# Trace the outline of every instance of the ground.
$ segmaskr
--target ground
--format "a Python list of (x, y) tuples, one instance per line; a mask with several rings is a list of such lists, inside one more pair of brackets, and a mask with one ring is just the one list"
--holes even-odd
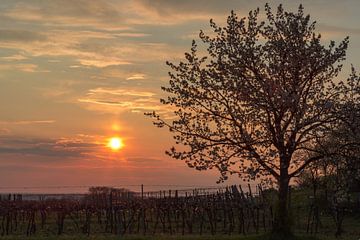
[[(122, 237), (111, 235), (108, 236), (104, 235), (99, 236), (93, 235), (89, 236), (79, 235), (71, 236), (67, 235), (63, 235), (58, 237), (54, 236), (48, 237), (44, 236), (26, 237), (27, 240), (53, 240), (57, 239), (62, 240), (116, 240), (120, 239), (125, 240), (265, 240), (269, 237), (265, 235), (258, 235), (248, 236), (238, 235), (228, 236), (224, 235), (208, 236), (201, 236), (197, 235), (191, 236), (171, 236), (167, 235), (153, 236), (122, 236)], [(335, 237), (330, 235), (331, 236), (296, 236), (295, 240), (335, 240)], [(23, 240), (25, 236), (11, 236), (9, 237), (1, 237), (0, 240)], [(348, 236), (344, 235), (346, 236), (341, 237), (341, 240), (356, 240), (360, 239), (360, 235), (358, 238), (354, 238), (354, 236)]]

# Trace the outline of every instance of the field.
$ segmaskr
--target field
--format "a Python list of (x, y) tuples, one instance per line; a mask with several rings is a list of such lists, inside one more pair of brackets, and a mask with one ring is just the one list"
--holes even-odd
[[(223, 236), (175, 236), (162, 235), (158, 236), (124, 236), (120, 239), (129, 240), (266, 240), (268, 235), (241, 236), (243, 235)], [(34, 240), (51, 240), (55, 239), (64, 240), (115, 240), (119, 239), (119, 236), (108, 235), (98, 235), (100, 236), (95, 235), (91, 236), (77, 235), (64, 235), (62, 236), (44, 236), (28, 237), (25, 239)], [(326, 236), (322, 235), (318, 236), (304, 236), (300, 235), (296, 236), (295, 240), (332, 240), (339, 239), (332, 236)], [(25, 237), (17, 236), (7, 236), (0, 239), (9, 240), (21, 240)], [(345, 236), (340, 238), (342, 240), (356, 240), (359, 239), (355, 236)]]
[[(272, 227), (276, 210), (275, 205), (275, 196), (273, 190), (263, 190), (259, 187), (253, 190), (250, 186), (245, 191), (239, 186), (231, 186), (217, 191), (195, 190), (187, 192), (169, 191), (163, 192), (138, 194), (121, 190), (111, 189), (99, 189), (76, 199), (51, 199), (25, 200), (20, 196), (8, 196), (11, 198), (0, 200), (0, 234), (2, 239), (67, 239), (116, 239), (120, 238), (125, 239), (181, 239), (185, 240), (196, 239), (242, 239), (246, 240), (265, 239)], [(308, 192), (303, 190), (294, 190), (291, 194), (291, 209), (293, 230), (299, 239), (324, 239), (335, 239), (334, 235), (336, 227), (333, 212), (328, 208), (318, 204), (308, 198)], [(341, 239), (360, 239), (360, 222), (359, 205), (355, 201), (355, 205), (344, 206), (338, 209), (343, 215), (341, 227), (344, 231)]]

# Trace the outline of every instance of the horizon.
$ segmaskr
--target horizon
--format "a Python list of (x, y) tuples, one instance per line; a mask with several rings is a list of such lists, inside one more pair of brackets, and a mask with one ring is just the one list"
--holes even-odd
[[(218, 1), (173, 1), (117, 0), (91, 2), (71, 0), (61, 1), (9, 1), (0, 1), (0, 68), (1, 72), (0, 81), (0, 189), (36, 188), (40, 186), (114, 186), (166, 185), (214, 186), (219, 177), (218, 171), (196, 171), (188, 167), (184, 161), (171, 159), (163, 153), (175, 143), (167, 130), (156, 128), (144, 113), (155, 110), (169, 116), (171, 111), (162, 105), (159, 100), (164, 95), (159, 87), (167, 85), (169, 79), (167, 73), (170, 69), (165, 65), (166, 61), (178, 63), (190, 49), (192, 39), (199, 41), (198, 34), (200, 30), (209, 31), (209, 20), (213, 19), (221, 26), (225, 25), (228, 14), (233, 10), (241, 17), (245, 17), (249, 11), (259, 7), (264, 14), (263, 1), (229, 0), (226, 5)], [(322, 34), (324, 44), (334, 39), (338, 44), (345, 36), (350, 36), (350, 43), (343, 69), (338, 79), (346, 79), (350, 72), (350, 63), (357, 68), (360, 57), (360, 30), (358, 26), (360, 2), (354, 0), (345, 2), (320, 0), (316, 1), (292, 1), (283, 5), (286, 10), (295, 10), (302, 2), (305, 13), (309, 13), (312, 20), (317, 21), (316, 31)], [(248, 184), (234, 175), (221, 185)], [(270, 1), (274, 10), (281, 1)]]
[[(190, 191), (198, 189), (225, 189), (225, 188), (235, 184), (205, 185), (168, 185), (164, 184), (156, 185), (148, 185), (142, 184), (138, 185), (134, 184), (135, 185), (109, 185), (105, 186), (101, 185), (82, 185), (64, 186), (60, 185), (48, 186), (40, 186), (8, 187), (0, 187), (0, 195), (17, 194), (24, 195), (50, 195), (57, 194), (61, 195), (72, 194), (85, 194), (89, 193), (89, 189), (93, 187), (101, 187), (119, 189), (125, 189), (134, 192), (138, 193), (142, 191), (146, 192), (173, 191)], [(257, 188), (258, 183), (245, 183), (241, 184), (236, 185), (242, 187), (243, 189), (247, 189), (250, 184), (250, 188)]]

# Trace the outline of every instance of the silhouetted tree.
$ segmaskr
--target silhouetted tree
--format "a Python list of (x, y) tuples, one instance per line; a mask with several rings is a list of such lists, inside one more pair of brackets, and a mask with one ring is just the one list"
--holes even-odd
[(344, 214), (344, 205), (349, 203), (351, 189), (360, 179), (360, 78), (352, 67), (352, 73), (345, 83), (341, 82), (337, 87), (340, 93), (340, 98), (338, 110), (336, 113), (338, 120), (338, 124), (330, 132), (329, 136), (324, 140), (318, 143), (316, 147), (318, 153), (326, 156), (322, 162), (317, 162), (313, 164), (318, 174), (323, 175), (323, 182), (326, 187), (326, 193), (330, 192), (329, 196), (332, 208), (333, 215), (336, 225), (336, 236), (340, 236), (343, 232), (342, 225)]
[(174, 158), (185, 160), (188, 166), (201, 170), (216, 168), (221, 172), (221, 180), (226, 180), (229, 174), (236, 174), (248, 180), (266, 176), (276, 179), (279, 191), (279, 205), (274, 232), (287, 236), (291, 234), (288, 218), (288, 188), (290, 179), (297, 175), (311, 163), (323, 158), (324, 154), (308, 154), (320, 139), (326, 137), (327, 131), (336, 121), (335, 109), (339, 100), (339, 89), (334, 80), (343, 66), (338, 65), (345, 57), (348, 41), (346, 37), (337, 47), (332, 40), (327, 47), (322, 44), (320, 34), (315, 34), (315, 22), (311, 22), (309, 15), (305, 15), (301, 4), (296, 13), (285, 11), (280, 4), (275, 15), (268, 5), (265, 5), (266, 21), (258, 21), (259, 8), (250, 12), (248, 18), (239, 18), (233, 11), (228, 18), (226, 27), (220, 27), (211, 20), (210, 24), (215, 34), (208, 35), (201, 31), (199, 37), (207, 47), (207, 57), (197, 57), (197, 43), (193, 41), (191, 51), (185, 54), (186, 61), (177, 64), (166, 62), (171, 68), (169, 86), (161, 88), (168, 94), (168, 99), (161, 99), (162, 103), (174, 108), (174, 119), (166, 119), (154, 112), (150, 114), (155, 118), (154, 123), (159, 127), (167, 126), (178, 144), (183, 146), (179, 149), (172, 148), (167, 153)]
[(118, 188), (103, 186), (95, 186), (89, 188), (88, 191), (90, 195), (107, 195), (114, 194), (121, 195), (127, 197), (131, 196), (131, 197), (135, 195), (135, 193), (134, 192), (129, 190), (130, 189), (122, 188)]

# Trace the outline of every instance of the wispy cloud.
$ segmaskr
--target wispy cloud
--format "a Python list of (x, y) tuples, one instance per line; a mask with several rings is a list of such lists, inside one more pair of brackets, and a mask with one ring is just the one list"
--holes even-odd
[(78, 99), (78, 102), (82, 103), (85, 108), (89, 110), (98, 112), (114, 114), (119, 114), (125, 112), (139, 113), (150, 112), (155, 111), (160, 114), (167, 119), (171, 119), (174, 117), (173, 114), (174, 109), (170, 106), (166, 106), (160, 103), (159, 95), (154, 92), (146, 91), (140, 91), (132, 89), (106, 88), (96, 88), (89, 90), (85, 97)]
[(118, 33), (114, 34), (114, 36), (119, 37), (137, 38), (151, 36), (151, 34), (144, 33), (130, 32), (121, 32), (123, 33)]
[(163, 43), (141, 42), (121, 41), (121, 37), (116, 35), (123, 33), (115, 34), (99, 30), (99, 31), (62, 30), (56, 29), (41, 33), (46, 37), (40, 41), (20, 41), (15, 38), (4, 40), (0, 39), (0, 48), (18, 51), (24, 53), (28, 58), (45, 56), (53, 58), (70, 57), (80, 64), (84, 66), (103, 68), (108, 66), (127, 65), (135, 63), (140, 63), (159, 60), (164, 61), (171, 54), (176, 54), (180, 55), (180, 50)]
[(14, 121), (0, 121), (0, 125), (24, 125), (41, 124), (50, 124), (55, 123), (55, 120), (18, 120)]
[(145, 74), (137, 73), (138, 74), (134, 74), (126, 78), (128, 80), (142, 80), (146, 78), (146, 75)]
[(115, 88), (98, 88), (94, 89), (90, 89), (84, 98), (77, 99), (79, 102), (84, 103), (91, 104), (86, 106), (91, 110), (109, 112), (114, 113), (118, 113), (126, 111), (134, 111), (132, 112), (144, 111), (157, 110), (161, 108), (159, 105), (159, 101), (155, 93), (146, 91), (131, 90)]
[(5, 135), (10, 133), (11, 131), (7, 128), (0, 128), (0, 135)]
[(132, 1), (131, 8), (133, 11), (137, 13), (137, 17), (134, 17), (127, 20), (131, 23), (142, 24), (171, 25), (174, 25), (197, 20), (209, 21), (210, 18), (218, 18), (223, 17), (224, 14), (228, 14), (231, 9), (239, 9), (241, 4), (239, 1), (233, 0), (228, 0), (225, 5), (222, 1), (207, 0), (191, 1), (187, 0), (183, 1), (169, 0), (136, 0)]
[(0, 29), (0, 41), (6, 42), (13, 41), (25, 42), (42, 41), (46, 40), (46, 36), (40, 33), (32, 31), (24, 30), (4, 29)]
[(143, 80), (148, 78), (148, 74), (142, 73), (144, 72), (138, 72), (131, 69), (133, 68), (125, 69), (124, 67), (112, 66), (111, 67), (103, 68), (99, 74), (100, 75), (94, 76), (92, 77), (97, 79), (101, 78), (106, 79), (113, 78), (121, 80)]
[(326, 39), (339, 38), (343, 38), (347, 36), (349, 36), (360, 35), (360, 28), (352, 28), (340, 26), (335, 26), (323, 24), (318, 24), (318, 28), (321, 33), (325, 38)]
[(88, 96), (89, 95), (102, 94), (106, 94), (122, 96), (126, 96), (143, 97), (151, 97), (157, 94), (150, 92), (134, 90), (129, 90), (109, 88), (108, 89), (104, 88), (95, 88), (97, 89), (93, 89), (89, 90)]
[(96, 1), (76, 0), (54, 0), (52, 1), (42, 1), (41, 4), (35, 4), (32, 2), (24, 2), (18, 3), (12, 8), (2, 14), (10, 18), (22, 21), (27, 21), (42, 22), (47, 25), (61, 25), (69, 27), (84, 26), (93, 27), (114, 29), (117, 24), (116, 29), (124, 29), (121, 25), (123, 19), (116, 6), (110, 2), (101, 0)]
[(21, 136), (0, 136), (0, 154), (9, 154), (30, 155), (34, 155), (52, 157), (85, 157), (83, 156), (91, 153), (96, 151), (103, 146), (92, 138), (85, 138), (79, 135), (73, 138), (48, 139), (44, 138), (32, 138)]
[(30, 63), (21, 63), (11, 64), (7, 63), (5, 64), (1, 64), (0, 66), (0, 70), (15, 70), (29, 73), (42, 72), (49, 72), (49, 70), (46, 70), (40, 69), (38, 65)]
[(84, 32), (82, 35), (73, 31), (51, 31), (46, 33), (48, 37), (48, 41), (31, 42), (25, 43), (17, 41), (11, 41), (9, 42), (0, 40), (0, 47), (10, 49), (20, 50), (27, 53), (30, 56), (36, 57), (41, 56), (54, 56), (52, 57), (70, 56), (76, 59), (81, 64), (85, 66), (104, 67), (114, 65), (130, 64), (130, 62), (123, 59), (117, 55), (107, 53), (105, 49), (102, 50), (93, 46), (95, 48), (86, 48), (84, 44), (88, 39), (97, 38), (109, 39), (107, 34), (95, 34), (91, 32)]
[(2, 57), (1, 58), (7, 61), (19, 61), (28, 59), (29, 58), (25, 56), (20, 54), (16, 54), (14, 55)]
[(127, 65), (132, 64), (131, 62), (122, 60), (118, 58), (99, 57), (95, 59), (79, 59), (80, 64), (84, 65), (85, 66), (92, 66), (101, 68), (110, 66), (123, 65)]

